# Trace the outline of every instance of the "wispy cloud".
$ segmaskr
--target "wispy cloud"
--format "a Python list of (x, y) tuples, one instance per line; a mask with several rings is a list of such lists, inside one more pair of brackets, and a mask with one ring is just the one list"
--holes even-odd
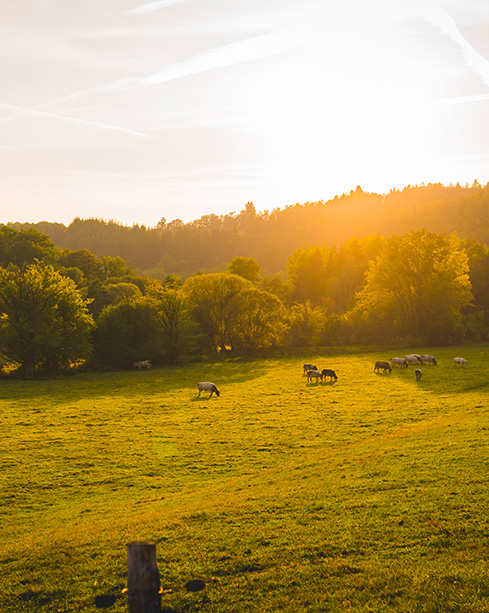
[(142, 86), (155, 85), (215, 69), (239, 64), (279, 54), (295, 47), (299, 46), (305, 42), (296, 36), (292, 37), (286, 29), (273, 32), (269, 34), (262, 35), (206, 51), (195, 55), (188, 60), (168, 67), (162, 71), (146, 77), (120, 80), (98, 90), (99, 91), (117, 91)]
[(139, 138), (148, 139), (153, 139), (153, 136), (137, 131), (121, 127), (103, 123), (71, 117), (63, 114), (48, 112), (37, 109), (31, 109), (3, 103), (0, 103), (0, 108), (13, 112), (14, 114), (0, 120), (0, 123), (6, 123), (22, 116), (29, 116), (47, 119), (53, 119), (59, 121), (81, 125), (88, 126), (107, 131), (112, 131), (128, 135)]
[(104, 86), (77, 91), (64, 97), (52, 100), (37, 108), (52, 108), (70, 101), (96, 94), (113, 93), (164, 83), (195, 74), (264, 58), (279, 54), (304, 44), (307, 40), (295, 33), (294, 37), (286, 28), (276, 30), (270, 33), (251, 38), (224, 46), (211, 49), (193, 56), (189, 59), (180, 63), (171, 65), (157, 73), (144, 77), (121, 79)]
[(127, 11), (128, 14), (136, 14), (145, 13), (172, 6), (186, 2), (191, 0), (155, 0), (155, 1), (139, 6)]
[(489, 61), (479, 54), (475, 50), (461, 33), (455, 21), (446, 11), (442, 6), (429, 6), (425, 11), (425, 15), (429, 22), (440, 29), (442, 34), (448, 37), (458, 45), (469, 68), (481, 78), (485, 85), (489, 86)]

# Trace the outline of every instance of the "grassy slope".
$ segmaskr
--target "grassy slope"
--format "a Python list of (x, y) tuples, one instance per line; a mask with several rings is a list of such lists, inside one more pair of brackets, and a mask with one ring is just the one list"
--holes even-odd
[[(439, 359), (438, 367), (423, 366), (423, 379), (416, 383), (412, 367), (385, 375), (372, 373), (375, 360), (389, 358), (391, 353), (309, 356), (318, 366), (336, 369), (339, 382), (307, 385), (301, 370), (303, 361), (295, 358), (187, 366), (149, 371), (80, 375), (53, 381), (20, 382), (1, 381), (0, 392), (2, 445), (0, 451), (2, 494), (0, 517), (0, 609), (4, 612), (93, 610), (93, 597), (102, 593), (120, 594), (125, 585), (126, 544), (134, 540), (156, 541), (165, 611), (423, 611), (489, 612), (489, 583), (485, 560), (489, 558), (488, 416), (489, 346), (432, 350)], [(195, 384), (200, 380), (213, 380), (223, 392), (220, 398), (196, 398)], [(187, 594), (181, 585), (194, 576), (206, 579), (207, 593)], [(469, 362), (467, 369), (453, 367), (454, 356), (463, 355)], [(126, 611), (125, 598), (120, 596), (111, 611)]]

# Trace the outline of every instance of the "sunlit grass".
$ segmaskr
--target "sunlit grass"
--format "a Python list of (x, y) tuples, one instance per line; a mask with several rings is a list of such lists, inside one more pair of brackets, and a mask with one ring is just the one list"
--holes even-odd
[[(416, 383), (412, 367), (374, 375), (374, 361), (391, 357), (392, 352), (311, 355), (307, 360), (294, 358), (192, 365), (150, 371), (79, 375), (51, 381), (2, 381), (0, 389), (2, 445), (0, 452), (2, 492), (0, 544), (1, 610), (9, 612), (90, 610), (97, 594), (110, 593), (119, 596), (112, 611), (125, 611), (126, 544), (134, 540), (156, 541), (164, 607), (169, 611), (432, 611), (489, 611), (489, 583), (485, 561), (489, 556), (487, 462), (489, 346), (432, 349), (439, 366), (422, 366), (423, 378)], [(301, 370), (305, 360), (337, 371), (338, 383), (307, 384)], [(222, 397), (197, 398), (196, 383), (201, 380), (215, 381)], [(190, 594), (181, 587), (192, 577), (202, 577), (207, 585), (206, 593)], [(452, 358), (461, 354), (470, 362), (467, 368), (454, 368)], [(416, 347), (397, 350), (401, 356)]]

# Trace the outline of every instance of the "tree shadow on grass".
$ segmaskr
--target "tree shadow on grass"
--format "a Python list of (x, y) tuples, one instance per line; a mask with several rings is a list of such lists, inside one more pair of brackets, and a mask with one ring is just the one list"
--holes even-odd
[(467, 393), (477, 393), (484, 394), (489, 392), (489, 373), (486, 369), (482, 368), (470, 372), (461, 370), (448, 365), (443, 368), (436, 366), (423, 368), (421, 380), (417, 381), (415, 377), (414, 371), (405, 371), (397, 370), (394, 376), (413, 386), (415, 386), (423, 391), (441, 395)]
[[(270, 363), (261, 360), (254, 362), (244, 362), (216, 363), (196, 362), (181, 365), (164, 367), (155, 367), (151, 370), (140, 371), (134, 370), (101, 373), (91, 372), (50, 379), (43, 379), (27, 381), (21, 380), (4, 380), (0, 392), (0, 399), (40, 402), (44, 398), (52, 403), (61, 402), (74, 402), (85, 399), (109, 397), (115, 401), (117, 398), (132, 399), (150, 398), (156, 394), (175, 393), (190, 388), (195, 389), (198, 381), (208, 381), (215, 382), (217, 387), (251, 381), (265, 374), (270, 368)], [(207, 401), (208, 397), (201, 396), (200, 400)]]

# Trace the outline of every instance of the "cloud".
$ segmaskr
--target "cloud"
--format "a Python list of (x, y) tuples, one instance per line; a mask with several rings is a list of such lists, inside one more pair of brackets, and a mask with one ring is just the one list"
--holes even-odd
[(95, 94), (114, 93), (163, 83), (215, 69), (239, 64), (279, 54), (306, 43), (304, 37), (292, 33), (284, 28), (270, 33), (251, 38), (224, 46), (211, 49), (193, 56), (189, 60), (172, 65), (161, 71), (145, 77), (140, 77), (121, 79), (104, 86), (77, 91), (64, 97), (47, 102), (38, 108), (47, 108), (59, 105), (78, 98)]
[(190, 0), (156, 0), (150, 3), (139, 6), (127, 11), (128, 14), (138, 14), (150, 12), (161, 8), (165, 8), (186, 2)]
[(135, 87), (159, 84), (194, 74), (200, 73), (218, 68), (234, 65), (279, 54), (304, 43), (298, 36), (293, 37), (285, 29), (262, 35), (203, 52), (195, 55), (187, 61), (170, 66), (162, 71), (146, 77), (120, 80), (98, 90), (99, 91), (119, 91)]
[(465, 38), (458, 28), (455, 21), (446, 11), (442, 6), (431, 6), (425, 10), (425, 16), (431, 24), (440, 29), (442, 34), (448, 37), (459, 46), (467, 65), (481, 78), (485, 85), (489, 86), (489, 61), (475, 51), (475, 50)]
[(42, 111), (37, 109), (31, 109), (3, 103), (0, 103), (0, 108), (14, 112), (14, 114), (0, 120), (0, 123), (6, 123), (22, 116), (29, 116), (41, 118), (52, 119), (64, 122), (94, 127), (103, 130), (117, 132), (144, 139), (153, 139), (153, 136), (137, 131), (117, 126), (86, 120), (71, 117), (62, 114)]

